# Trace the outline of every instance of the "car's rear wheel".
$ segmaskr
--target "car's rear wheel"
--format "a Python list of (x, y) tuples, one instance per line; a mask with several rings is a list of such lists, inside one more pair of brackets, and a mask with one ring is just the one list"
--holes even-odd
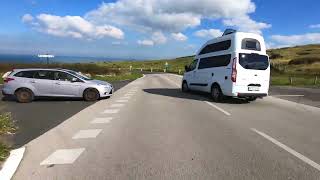
[(100, 97), (99, 93), (96, 89), (90, 88), (91, 89), (86, 89), (84, 92), (83, 97), (85, 101), (97, 101)]
[(185, 80), (182, 84), (182, 92), (189, 92), (189, 88), (187, 83)]
[(28, 103), (33, 101), (34, 97), (34, 95), (32, 91), (28, 89), (22, 88), (24, 89), (20, 89), (15, 92), (15, 96), (17, 101), (20, 103)]
[(214, 84), (211, 89), (211, 95), (212, 99), (216, 102), (219, 102), (223, 100), (223, 96), (224, 96), (219, 86), (220, 85)]

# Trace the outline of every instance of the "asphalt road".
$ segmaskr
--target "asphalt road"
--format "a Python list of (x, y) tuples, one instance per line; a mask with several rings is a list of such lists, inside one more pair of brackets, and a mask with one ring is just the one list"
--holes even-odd
[(133, 82), (116, 92), (111, 99), (100, 101), (84, 109), (59, 125), (26, 145), (26, 153), (13, 179), (67, 179), (204, 179), (282, 179), (312, 180), (320, 178), (320, 130), (320, 109), (272, 97), (250, 103), (239, 100), (229, 100), (223, 103), (211, 103), (207, 96), (194, 93), (184, 94), (177, 88), (182, 79), (178, 76), (166, 74), (151, 74)]
[[(22, 104), (18, 103), (12, 98), (3, 98), (3, 96), (0, 92), (0, 112), (11, 112), (12, 115), (19, 129), (16, 134), (12, 135), (7, 135), (3, 140), (5, 141), (14, 148), (20, 147), (51, 129), (62, 123), (62, 122), (76, 114), (80, 111), (94, 104), (93, 102), (86, 102), (81, 99), (59, 98), (43, 98), (39, 99), (34, 102), (26, 104)], [(120, 82), (113, 82), (116, 91), (121, 88), (131, 81), (122, 81)], [(1, 93), (1, 86), (0, 91)]]

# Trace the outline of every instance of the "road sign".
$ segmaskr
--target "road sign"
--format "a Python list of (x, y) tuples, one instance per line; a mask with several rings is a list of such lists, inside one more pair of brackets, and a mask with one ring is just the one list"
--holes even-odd
[(38, 57), (41, 58), (46, 58), (47, 62), (48, 65), (49, 63), (49, 58), (53, 58), (56, 56), (47, 54), (41, 55), (39, 53)]

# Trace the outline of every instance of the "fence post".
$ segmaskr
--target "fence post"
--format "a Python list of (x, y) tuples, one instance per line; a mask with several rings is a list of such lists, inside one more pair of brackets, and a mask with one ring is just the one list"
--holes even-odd
[(132, 71), (132, 66), (130, 66), (130, 71)]
[(179, 76), (181, 73), (181, 69), (179, 69)]
[(141, 69), (141, 73), (143, 71), (142, 67)]
[(293, 83), (293, 79), (290, 75), (289, 82), (290, 80), (290, 85), (294, 84)]
[(166, 72), (166, 69), (164, 69), (164, 72)]
[(314, 85), (317, 85), (318, 76), (315, 76), (314, 83)]
[(153, 68), (151, 68), (151, 72), (153, 72)]

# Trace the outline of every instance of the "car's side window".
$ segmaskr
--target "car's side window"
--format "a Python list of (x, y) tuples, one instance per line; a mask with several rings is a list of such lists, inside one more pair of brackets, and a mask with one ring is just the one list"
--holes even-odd
[(69, 74), (64, 72), (57, 71), (55, 72), (54, 73), (54, 80), (63, 81), (69, 81), (71, 82), (75, 77)]
[(52, 80), (53, 80), (53, 72), (51, 71), (39, 70), (41, 71), (36, 71), (34, 74), (34, 78), (37, 79)]
[(33, 78), (35, 73), (35, 71), (22, 71), (17, 73), (13, 76), (18, 77), (29, 78)]

